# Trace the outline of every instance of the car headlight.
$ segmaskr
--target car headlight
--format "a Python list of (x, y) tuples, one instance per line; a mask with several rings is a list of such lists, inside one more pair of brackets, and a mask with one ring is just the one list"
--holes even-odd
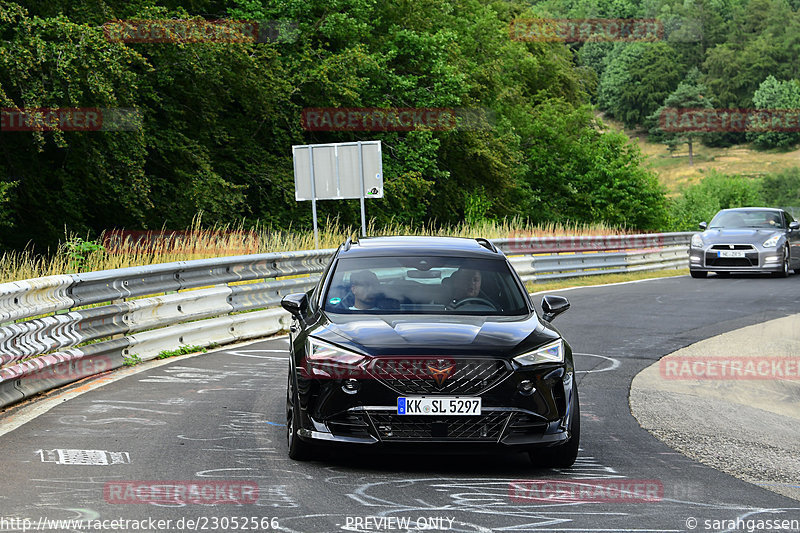
[(780, 234), (773, 236), (766, 241), (764, 242), (762, 246), (766, 248), (776, 247), (781, 236)]
[(307, 359), (305, 363), (306, 370), (310, 376), (320, 378), (342, 379), (363, 377), (364, 370), (361, 364), (366, 361), (367, 357), (334, 346), (316, 339), (308, 338), (308, 344)]
[(563, 362), (564, 358), (564, 347), (563, 340), (560, 339), (535, 350), (515, 357), (514, 361), (524, 366), (542, 363)]
[(694, 248), (702, 248), (704, 243), (700, 235), (701, 234), (694, 234), (691, 239), (691, 247)]

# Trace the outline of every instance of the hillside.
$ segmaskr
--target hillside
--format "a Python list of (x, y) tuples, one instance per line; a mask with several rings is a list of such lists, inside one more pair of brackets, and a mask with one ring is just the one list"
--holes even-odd
[(605, 123), (636, 141), (646, 158), (646, 162), (658, 175), (659, 182), (666, 186), (670, 196), (676, 195), (682, 187), (697, 182), (706, 174), (712, 170), (731, 175), (735, 174), (756, 177), (778, 172), (793, 167), (800, 166), (800, 148), (790, 151), (768, 150), (758, 150), (748, 144), (736, 145), (724, 148), (708, 147), (701, 144), (694, 144), (694, 166), (688, 166), (688, 147), (685, 145), (671, 154), (664, 144), (648, 142), (648, 134), (625, 128), (621, 122), (605, 117), (601, 117)]

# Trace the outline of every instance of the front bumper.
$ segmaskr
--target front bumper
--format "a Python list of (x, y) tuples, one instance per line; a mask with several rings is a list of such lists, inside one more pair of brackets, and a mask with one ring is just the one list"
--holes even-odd
[[(560, 444), (569, 440), (571, 433), (570, 421), (574, 405), (574, 374), (560, 367), (511, 372), (501, 383), (480, 394), (482, 405), (481, 415), (465, 416), (397, 415), (397, 397), (402, 395), (376, 380), (361, 380), (357, 393), (345, 392), (341, 380), (298, 380), (301, 406), (298, 436), (304, 440), (320, 444), (344, 444), (393, 449), (422, 447), (445, 444), (447, 450), (490, 451), (523, 451)], [(538, 385), (531, 394), (522, 394), (519, 389), (519, 382), (529, 380)]]
[(738, 258), (731, 258), (719, 257), (719, 249), (713, 249), (711, 245), (703, 248), (689, 248), (689, 266), (691, 271), (712, 272), (780, 272), (783, 267), (783, 248), (781, 247), (767, 249), (754, 247), (743, 249), (744, 257)]
[(392, 448), (441, 444), (453, 444), (471, 449), (524, 450), (540, 447), (556, 445), (569, 439), (569, 431), (566, 425), (568, 418), (545, 422), (529, 413), (512, 409), (483, 409), (482, 415), (475, 417), (443, 417), (396, 415), (391, 407), (369, 407), (349, 411), (326, 422), (311, 420), (315, 429), (300, 429), (297, 434), (305, 440), (323, 443), (358, 444)]

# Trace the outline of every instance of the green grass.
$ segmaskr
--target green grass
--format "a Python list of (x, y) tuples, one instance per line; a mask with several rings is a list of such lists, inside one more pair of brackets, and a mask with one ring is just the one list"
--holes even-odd
[(755, 178), (789, 169), (800, 165), (800, 148), (789, 151), (784, 151), (775, 149), (761, 150), (747, 144), (721, 148), (704, 146), (700, 143), (693, 143), (693, 153), (694, 165), (689, 167), (688, 146), (684, 144), (676, 152), (670, 153), (665, 144), (649, 142), (647, 133), (625, 128), (622, 123), (601, 115), (602, 121), (616, 130), (622, 131), (638, 144), (650, 168), (657, 173), (659, 180), (667, 189), (670, 195), (675, 195), (683, 187), (697, 182), (712, 170), (725, 174)]
[(540, 283), (528, 282), (526, 285), (530, 293), (539, 293), (574, 287), (581, 287), (647, 279), (669, 277), (689, 274), (688, 268), (684, 269), (671, 269), (652, 271), (647, 271), (613, 274), (594, 275)]
[(182, 355), (198, 352), (206, 353), (207, 349), (201, 346), (195, 345), (185, 345), (173, 350), (166, 350), (159, 352), (155, 359), (164, 359), (177, 356)]
[(141, 358), (140, 358), (138, 354), (131, 354), (127, 356), (123, 356), (123, 365), (130, 367), (134, 366), (143, 362)]

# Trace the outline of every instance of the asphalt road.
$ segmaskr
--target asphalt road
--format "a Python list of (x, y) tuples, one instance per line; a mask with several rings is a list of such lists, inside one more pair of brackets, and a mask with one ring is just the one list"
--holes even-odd
[[(167, 529), (156, 523), (118, 524), (120, 530), (170, 531), (194, 529), (212, 531), (277, 530), (304, 532), (351, 531), (746, 531), (760, 520), (800, 520), (800, 503), (686, 459), (640, 428), (628, 408), (628, 389), (634, 375), (666, 353), (720, 333), (800, 311), (800, 275), (784, 279), (757, 277), (692, 279), (687, 276), (621, 285), (562, 291), (572, 302), (572, 309), (554, 321), (577, 354), (582, 410), (582, 450), (577, 464), (570, 470), (533, 469), (525, 456), (371, 455), (337, 452), (308, 463), (297, 463), (287, 458), (283, 423), (288, 340), (280, 338), (175, 361), (112, 382), (66, 401), (0, 437), (0, 532), (44, 527), (43, 519), (76, 519), (111, 530), (112, 523), (101, 524), (95, 520), (172, 520)], [(243, 503), (174, 503), (129, 503), (130, 492), (113, 492), (129, 481), (171, 482), (254, 482), (259, 494)], [(519, 480), (550, 480), (595, 487), (579, 501), (519, 501), (509, 484)], [(660, 487), (656, 501), (605, 499), (597, 487), (614, 481)], [(79, 531), (63, 523), (49, 531)], [(408, 527), (398, 525), (397, 519), (409, 520)], [(766, 430), (753, 421), (753, 431)]]

